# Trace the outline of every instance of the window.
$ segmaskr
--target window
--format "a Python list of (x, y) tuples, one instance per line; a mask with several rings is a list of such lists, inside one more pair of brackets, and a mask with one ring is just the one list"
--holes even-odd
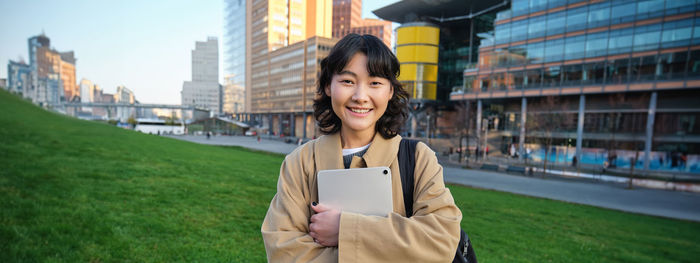
[(583, 65), (567, 65), (569, 66), (564, 66), (562, 72), (562, 85), (576, 85), (580, 84), (582, 79), (583, 73)]
[(540, 42), (536, 43), (528, 44), (527, 49), (527, 59), (530, 64), (542, 63), (544, 60), (544, 43), (546, 42)]
[(617, 60), (612, 60), (607, 62), (606, 71), (607, 69), (607, 83), (612, 84), (621, 84), (627, 82), (629, 68), (629, 64), (630, 60), (628, 59), (619, 59)]
[(589, 9), (588, 18), (588, 24), (589, 28), (593, 28), (602, 26), (606, 26), (609, 24), (610, 12), (610, 2), (607, 2), (599, 4), (591, 5)]
[(569, 32), (585, 29), (588, 15), (586, 6), (583, 7), (569, 10), (567, 12), (566, 24), (567, 28), (566, 30)]
[(637, 20), (646, 19), (655, 17), (662, 16), (664, 12), (664, 0), (645, 0), (637, 2)]
[(545, 56), (544, 63), (550, 62), (559, 61), (563, 59), (564, 47), (564, 40), (565, 39), (562, 38), (558, 39), (546, 41)]
[(557, 13), (552, 13), (548, 15), (547, 16), (547, 28), (546, 33), (548, 36), (553, 35), (564, 33), (566, 22), (565, 24), (566, 17), (566, 13), (564, 12), (555, 12)]
[(671, 53), (663, 54), (659, 55), (659, 62), (660, 70), (658, 78), (662, 80), (667, 80), (681, 78), (684, 76), (685, 68), (686, 63), (688, 59), (688, 54), (684, 51), (682, 52)]
[(517, 89), (522, 89), (525, 83), (525, 71), (518, 71), (516, 72), (512, 72), (510, 73), (513, 79), (513, 86)]
[(530, 0), (530, 13), (532, 13), (540, 11), (545, 10), (547, 6), (547, 0)]
[(652, 25), (635, 28), (634, 45), (634, 51), (642, 51), (655, 49), (659, 47), (661, 28), (661, 24)]
[(528, 38), (530, 39), (534, 38), (543, 37), (545, 34), (545, 21), (546, 17), (545, 16), (541, 16), (539, 17), (531, 18), (529, 23), (528, 30)]
[(495, 43), (497, 44), (501, 44), (506, 43), (509, 41), (510, 37), (510, 30), (511, 24), (507, 23), (502, 25), (497, 25), (495, 28)]
[(630, 3), (625, 3), (613, 6), (611, 10), (611, 24), (616, 24), (628, 22), (633, 21), (636, 9), (636, 6), (634, 2), (628, 2)]
[(667, 0), (666, 3), (666, 10), (665, 10), (667, 15), (675, 14), (679, 13), (683, 13), (693, 9), (692, 6), (694, 5), (694, 1), (684, 0)]
[(585, 46), (585, 56), (588, 58), (602, 56), (606, 54), (608, 41), (608, 32), (602, 32), (588, 35)]
[(604, 62), (596, 62), (592, 63), (585, 64), (583, 65), (582, 84), (599, 84), (603, 83), (605, 72), (605, 66)]
[(690, 52), (690, 55), (687, 72), (688, 70), (688, 75), (694, 77), (699, 77), (700, 75), (700, 50), (694, 50)]
[(639, 81), (649, 81), (654, 79), (656, 68), (657, 63), (657, 59), (655, 55), (651, 55), (653, 56), (637, 57), (631, 59), (631, 68), (630, 79), (632, 82)]
[(532, 70), (528, 70), (526, 74), (524, 82), (525, 84), (525, 88), (536, 88), (540, 86), (542, 82), (541, 78), (542, 74), (542, 69), (536, 69)]
[(584, 57), (585, 50), (584, 45), (585, 47), (585, 34), (580, 36), (572, 37), (566, 39), (565, 52), (565, 60), (579, 59)]
[(529, 1), (527, 0), (513, 0), (512, 3), (513, 16), (517, 16), (522, 15), (528, 13), (529, 5)]
[(524, 40), (528, 37), (528, 27), (527, 20), (520, 20), (522, 21), (517, 21), (512, 23), (511, 34), (511, 42), (514, 42)]
[(545, 69), (544, 72), (543, 82), (543, 86), (548, 87), (554, 87), (559, 86), (561, 77), (561, 67), (559, 66), (553, 66), (555, 67), (550, 67)]
[(661, 42), (662, 48), (666, 48), (682, 46), (686, 46), (690, 44), (690, 40), (692, 31), (692, 26), (693, 20), (689, 19), (684, 20), (669, 22), (663, 24), (663, 30), (661, 38)]
[(608, 55), (615, 54), (631, 52), (631, 49), (633, 41), (633, 28), (627, 28), (629, 29), (618, 30), (610, 32), (610, 36), (608, 46)]

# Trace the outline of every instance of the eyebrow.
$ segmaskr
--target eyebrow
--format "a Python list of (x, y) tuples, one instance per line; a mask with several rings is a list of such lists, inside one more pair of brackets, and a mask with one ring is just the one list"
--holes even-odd
[(357, 74), (353, 72), (345, 70), (340, 72), (339, 71), (338, 75), (342, 75), (347, 74), (354, 76), (352, 77), (357, 77)]

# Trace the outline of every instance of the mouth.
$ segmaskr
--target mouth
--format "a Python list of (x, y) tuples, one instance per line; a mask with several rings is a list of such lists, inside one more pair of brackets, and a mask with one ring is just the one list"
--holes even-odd
[(356, 115), (366, 115), (374, 109), (369, 108), (351, 107), (346, 107), (350, 112)]

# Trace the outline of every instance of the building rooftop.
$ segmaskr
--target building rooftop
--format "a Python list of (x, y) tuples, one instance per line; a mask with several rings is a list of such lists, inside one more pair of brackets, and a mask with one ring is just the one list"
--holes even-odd
[(441, 18), (449, 18), (465, 16), (483, 11), (497, 5), (505, 5), (509, 1), (499, 0), (442, 0), (438, 1), (424, 0), (403, 0), (373, 11), (375, 15), (383, 19), (398, 23), (404, 23), (422, 21), (435, 21)]

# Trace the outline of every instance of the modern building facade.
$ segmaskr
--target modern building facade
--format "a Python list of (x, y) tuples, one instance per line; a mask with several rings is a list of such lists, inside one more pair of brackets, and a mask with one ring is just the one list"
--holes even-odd
[(33, 92), (32, 81), (32, 71), (30, 66), (23, 62), (8, 61), (8, 67), (7, 90), (11, 92), (18, 93), (23, 95), (23, 97), (27, 97), (32, 90)]
[(222, 89), (223, 96), (222, 103), (223, 112), (234, 115), (237, 115), (244, 112), (245, 98), (245, 87), (239, 84), (235, 74), (231, 74), (224, 77), (224, 83)]
[(312, 116), (313, 107), (313, 100), (316, 94), (316, 85), (320, 64), (320, 60), (327, 56), (336, 41), (330, 38), (318, 37), (314, 37), (271, 52), (270, 57), (269, 72), (263, 71), (259, 74), (253, 74), (252, 88), (261, 91), (253, 95), (252, 104), (254, 109), (252, 118), (273, 134), (301, 137), (311, 137), (319, 135)]
[(9, 61), (8, 66), (9, 89), (15, 92), (21, 93), (24, 97), (30, 99), (35, 103), (46, 106), (55, 107), (60, 107), (60, 103), (71, 100), (80, 94), (76, 82), (76, 76), (75, 66), (76, 60), (72, 51), (66, 52), (59, 52), (51, 48), (50, 43), (50, 39), (42, 33), (41, 35), (35, 36), (28, 39), (29, 63)]
[(381, 39), (389, 47), (391, 47), (392, 29), (392, 25), (390, 21), (386, 21), (374, 19), (362, 19), (362, 0), (333, 0), (333, 19), (332, 23), (333, 27), (333, 37), (339, 39), (350, 33), (361, 34), (368, 34), (376, 36)]
[(477, 116), (475, 133), (483, 147), (490, 146), (495, 154), (513, 152), (521, 157), (573, 164), (606, 165), (650, 171), (670, 171), (700, 173), (700, 98), (700, 20), (696, 13), (700, 8), (695, 1), (654, 0), (644, 1), (540, 1), (514, 0), (509, 9), (498, 14), (493, 35), (486, 36), (479, 49), (479, 62), (464, 70), (464, 85), (449, 96), (452, 101), (470, 104)]
[[(463, 126), (467, 124), (463, 121), (454, 121), (453, 116), (456, 111), (454, 103), (449, 101), (449, 94), (454, 88), (463, 86), (463, 72), (466, 66), (477, 61), (477, 52), (481, 40), (480, 35), (493, 31), (493, 22), (499, 10), (506, 10), (508, 1), (475, 1), (447, 0), (436, 3), (406, 0), (397, 2), (373, 11), (380, 18), (401, 24), (396, 30), (396, 42), (395, 51), (401, 65), (401, 72), (399, 79), (412, 98), (409, 119), (402, 135), (406, 136), (428, 138), (449, 138), (455, 136), (456, 124)], [(446, 145), (444, 151), (452, 147)]]
[(219, 55), (218, 50), (218, 41), (216, 37), (210, 37), (205, 41), (196, 41), (195, 48), (192, 52), (192, 80), (183, 82), (183, 88), (181, 92), (181, 104), (184, 106), (192, 106), (210, 110), (214, 115), (222, 112), (222, 94), (221, 86), (218, 82), (219, 63), (218, 59)]
[[(246, 81), (245, 83), (246, 55), (246, 5), (248, 1), (242, 0), (226, 0), (224, 17), (225, 23), (225, 31), (222, 46), (224, 53), (224, 72), (225, 76), (224, 81), (224, 96), (222, 108), (223, 112), (228, 113), (244, 113)], [(241, 88), (244, 94), (237, 94)]]
[[(252, 123), (272, 134), (296, 134), (295, 122), (300, 122), (299, 129), (304, 130), (302, 118), (311, 111), (308, 102), (314, 96), (307, 93), (308, 87), (303, 83), (313, 83), (316, 71), (310, 74), (303, 74), (308, 70), (316, 69), (317, 57), (320, 51), (316, 47), (331, 40), (332, 5), (329, 1), (317, 0), (306, 0), (288, 1), (271, 0), (267, 1), (257, 1), (247, 6), (246, 40), (250, 41), (246, 45), (246, 83), (251, 83), (246, 88), (245, 114), (239, 118)], [(300, 136), (307, 134), (303, 131), (299, 131)], [(282, 131), (282, 125), (286, 130)]]

